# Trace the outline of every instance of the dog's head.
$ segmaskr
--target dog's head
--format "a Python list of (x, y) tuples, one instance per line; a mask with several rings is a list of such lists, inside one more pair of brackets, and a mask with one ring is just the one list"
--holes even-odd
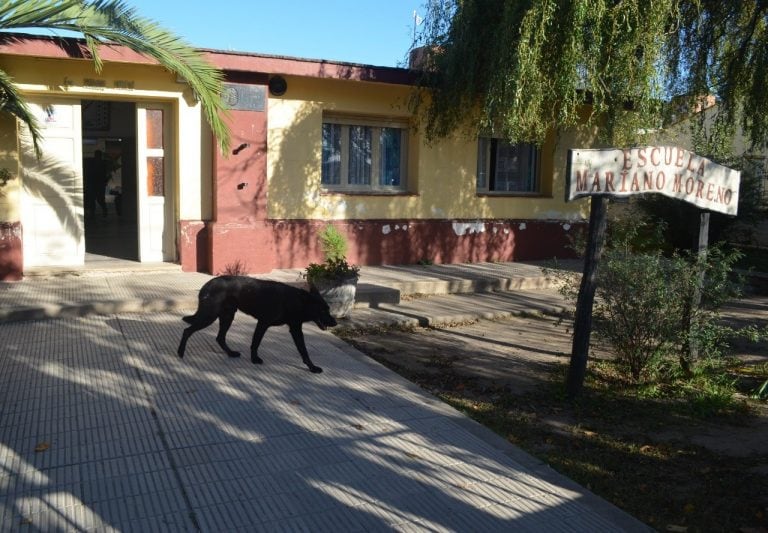
[(309, 319), (314, 322), (321, 330), (325, 330), (330, 327), (334, 327), (338, 325), (337, 321), (330, 313), (329, 305), (325, 301), (315, 287), (311, 287), (309, 294), (309, 302), (308, 306), (309, 314)]

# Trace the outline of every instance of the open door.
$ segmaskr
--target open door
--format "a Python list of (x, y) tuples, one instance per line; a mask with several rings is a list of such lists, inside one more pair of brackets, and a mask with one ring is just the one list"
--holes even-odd
[(170, 107), (162, 104), (139, 103), (137, 107), (137, 154), (139, 245), (139, 258), (141, 262), (158, 262), (175, 260), (175, 244), (173, 218), (173, 195), (171, 190), (173, 183), (170, 147)]
[(42, 156), (37, 159), (28, 129), (22, 125), (20, 132), (22, 193), (21, 198), (21, 219), (23, 231), (24, 268), (38, 266), (72, 266), (83, 265), (85, 254), (83, 211), (82, 151), (81, 138), (81, 107), (79, 101), (51, 98), (30, 98), (28, 102), (31, 110), (37, 118), (43, 137), (41, 141)]

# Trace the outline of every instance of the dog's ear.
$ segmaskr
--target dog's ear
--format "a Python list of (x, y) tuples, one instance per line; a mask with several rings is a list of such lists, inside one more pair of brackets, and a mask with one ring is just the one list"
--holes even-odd
[(310, 294), (317, 295), (319, 296), (320, 294), (317, 288), (312, 284), (309, 285), (309, 290)]

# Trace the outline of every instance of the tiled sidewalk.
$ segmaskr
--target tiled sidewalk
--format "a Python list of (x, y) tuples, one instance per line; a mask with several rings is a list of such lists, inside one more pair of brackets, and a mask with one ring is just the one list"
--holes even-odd
[[(215, 326), (192, 336), (183, 362), (174, 355), (182, 329), (181, 313), (157, 312), (0, 324), (0, 531), (500, 531), (646, 531), (646, 527), (334, 338), (308, 325), (305, 329), (309, 351), (324, 374), (310, 374), (303, 365), (284, 327), (269, 330), (260, 349), (266, 364), (254, 367), (247, 358), (228, 359), (215, 344)], [(230, 344), (244, 350), (250, 342), (254, 320), (239, 315), (230, 331)]]

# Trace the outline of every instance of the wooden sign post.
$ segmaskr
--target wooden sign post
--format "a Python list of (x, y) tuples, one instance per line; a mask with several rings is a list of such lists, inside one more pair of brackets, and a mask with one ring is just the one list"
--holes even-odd
[(608, 199), (603, 196), (594, 196), (591, 202), (588, 240), (574, 323), (574, 331), (571, 362), (566, 383), (566, 390), (569, 397), (577, 395), (580, 391), (585, 378), (591, 333), (592, 312), (596, 287), (597, 268), (604, 244), (607, 225), (607, 205)]
[[(721, 212), (730, 215), (737, 215), (740, 173), (682, 148), (666, 146), (647, 146), (628, 149), (581, 149), (569, 150), (566, 172), (565, 201), (588, 196), (592, 198), (588, 240), (583, 274), (577, 303), (571, 359), (566, 385), (568, 397), (575, 397), (582, 389), (587, 366), (596, 280), (607, 228), (606, 205), (609, 197), (624, 197), (641, 194), (656, 193), (691, 203), (705, 210)], [(706, 224), (708, 234), (708, 212), (706, 220), (702, 218), (702, 233)]]

